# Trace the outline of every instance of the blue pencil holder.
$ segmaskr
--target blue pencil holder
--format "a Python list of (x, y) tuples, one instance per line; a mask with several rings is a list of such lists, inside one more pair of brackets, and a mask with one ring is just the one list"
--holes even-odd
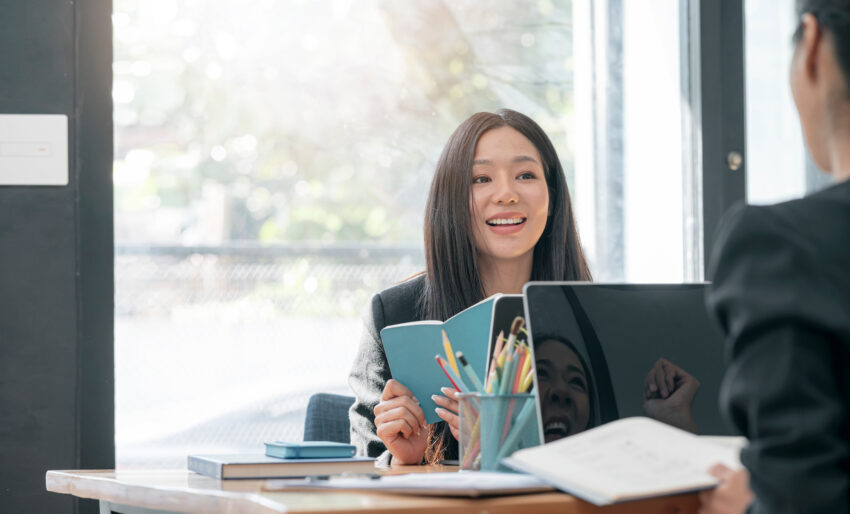
[(510, 471), (500, 463), (501, 459), (510, 456), (515, 450), (540, 445), (534, 394), (529, 393), (501, 395), (477, 393), (465, 393), (456, 395), (459, 403), (459, 430), (460, 470)]

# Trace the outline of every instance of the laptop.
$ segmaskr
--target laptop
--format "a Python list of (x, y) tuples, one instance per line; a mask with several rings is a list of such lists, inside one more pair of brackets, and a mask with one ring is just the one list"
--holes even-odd
[(529, 282), (524, 288), (525, 317), (535, 366), (534, 391), (537, 402), (538, 425), (541, 441), (550, 442), (623, 417), (648, 416), (703, 435), (731, 435), (721, 417), (718, 406), (718, 394), (724, 371), (722, 334), (707, 314), (704, 301), (707, 284), (604, 284), (580, 282)]

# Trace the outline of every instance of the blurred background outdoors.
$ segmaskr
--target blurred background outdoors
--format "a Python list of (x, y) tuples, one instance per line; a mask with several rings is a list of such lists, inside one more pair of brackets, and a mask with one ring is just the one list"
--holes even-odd
[[(301, 440), (307, 398), (318, 391), (348, 394), (347, 376), (360, 337), (360, 315), (372, 294), (424, 269), (422, 250), (423, 209), (434, 165), (444, 143), (459, 123), (475, 112), (509, 107), (533, 117), (553, 139), (570, 183), (583, 242), (598, 281), (671, 282), (702, 280), (699, 174), (695, 128), (698, 124), (691, 69), (693, 35), (687, 0), (540, 0), (521, 2), (442, 0), (114, 0), (114, 41), (116, 361), (116, 446), (118, 467), (184, 467), (187, 453), (261, 451), (263, 440)], [(786, 166), (790, 179), (774, 196), (802, 194), (807, 186), (799, 183), (804, 155), (797, 133), (784, 140), (799, 149), (799, 161)], [(764, 22), (765, 35), (747, 46), (775, 53), (780, 26)], [(769, 89), (748, 100), (749, 109), (763, 109), (775, 99)], [(773, 0), (749, 0), (747, 10), (776, 10)], [(789, 116), (787, 97), (776, 115)], [(769, 173), (778, 173), (775, 163), (763, 163)], [(758, 133), (750, 136), (756, 149), (761, 141)]]

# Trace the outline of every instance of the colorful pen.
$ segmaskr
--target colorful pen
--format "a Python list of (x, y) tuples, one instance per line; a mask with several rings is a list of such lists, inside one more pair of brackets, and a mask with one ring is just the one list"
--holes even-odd
[(457, 357), (468, 376), (471, 380), (477, 392), (481, 392), (485, 389), (476, 374), (474, 370), (469, 364), (462, 352), (457, 352)]
[(520, 345), (517, 349), (517, 354), (514, 359), (517, 362), (516, 369), (512, 383), (511, 393), (516, 394), (519, 390), (520, 384), (523, 377), (521, 371), (526, 362), (528, 353), (524, 345)]
[(443, 345), (449, 364), (458, 376), (460, 376), (460, 371), (457, 364), (455, 360), (454, 352), (445, 330), (442, 330)]
[(450, 368), (447, 368), (444, 361), (440, 355), (435, 355), (435, 359), (455, 389), (462, 392), (464, 390), (460, 388), (457, 382), (453, 378), (452, 374), (450, 372)]

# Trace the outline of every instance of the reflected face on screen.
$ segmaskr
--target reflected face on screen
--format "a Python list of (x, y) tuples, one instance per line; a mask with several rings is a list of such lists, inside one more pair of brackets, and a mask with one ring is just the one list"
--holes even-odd
[(547, 339), (535, 345), (535, 357), (545, 442), (549, 442), (584, 431), (587, 427), (590, 415), (590, 398), (587, 372), (576, 353), (566, 344), (555, 339)]

